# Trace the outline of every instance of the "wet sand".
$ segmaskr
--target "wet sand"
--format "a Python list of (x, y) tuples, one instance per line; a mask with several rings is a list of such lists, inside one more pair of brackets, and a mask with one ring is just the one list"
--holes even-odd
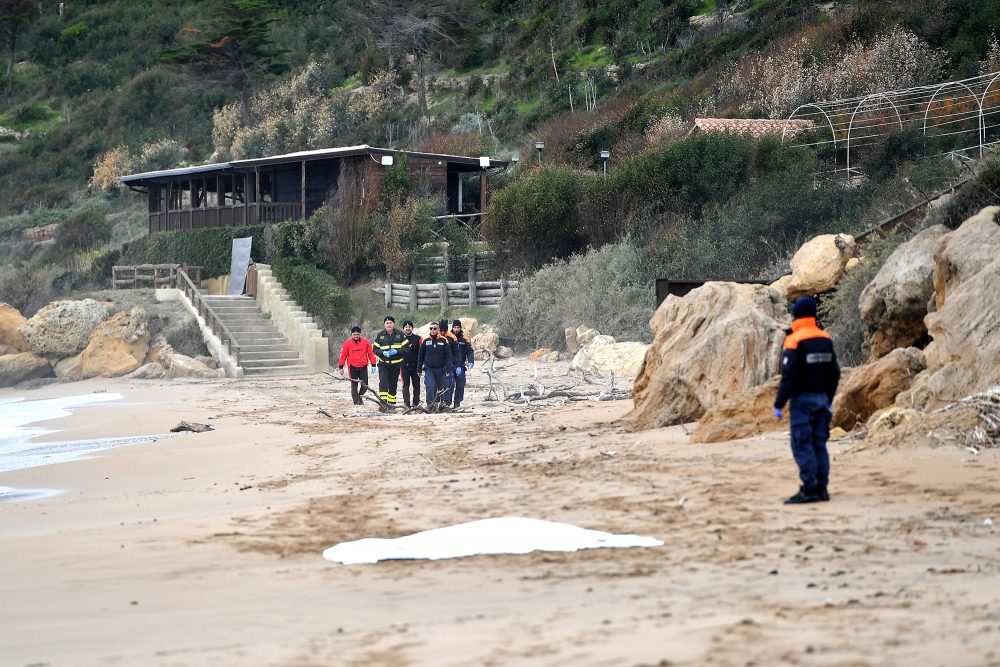
[[(95, 458), (0, 474), (0, 487), (63, 489), (56, 497), (0, 504), (0, 597), (0, 664), (78, 665), (1000, 665), (1000, 539), (984, 519), (1000, 520), (999, 455), (993, 449), (974, 454), (958, 446), (869, 448), (833, 443), (832, 502), (791, 508), (779, 502), (797, 488), (786, 433), (709, 445), (689, 444), (684, 426), (630, 434), (620, 421), (630, 401), (544, 406), (484, 405), (486, 378), (476, 369), (470, 379), (470, 415), (386, 416), (352, 406), (346, 385), (321, 376), (180, 382), (97, 380), (1, 394), (32, 399), (105, 390), (121, 393), (127, 406), (83, 410), (45, 426), (63, 429), (58, 439), (163, 434), (180, 420), (212, 423), (216, 431), (102, 451)], [(340, 566), (322, 559), (323, 548), (368, 536), (386, 537), (507, 514), (661, 538), (663, 547)], [(538, 365), (547, 382), (560, 382), (566, 365)], [(508, 373), (528, 376), (534, 365), (518, 360)]]

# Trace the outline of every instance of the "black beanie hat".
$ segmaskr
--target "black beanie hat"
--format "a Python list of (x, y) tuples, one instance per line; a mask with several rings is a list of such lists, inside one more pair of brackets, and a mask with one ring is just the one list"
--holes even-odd
[(362, 330), (360, 326), (356, 325), (351, 327), (351, 333), (355, 333), (356, 332), (360, 333)]
[(415, 326), (414, 325), (413, 322), (409, 320), (405, 320), (403, 323), (403, 327), (410, 326), (411, 328)]
[(393, 316), (389, 315), (387, 315), (384, 320), (383, 323), (390, 321), (394, 322), (395, 324), (395, 320)]
[(793, 305), (791, 311), (794, 318), (815, 317), (817, 313), (817, 306), (816, 302), (812, 297), (804, 296), (796, 300)]
[(461, 320), (457, 319), (454, 319), (452, 323), (452, 327), (453, 327), (457, 326), (461, 328), (462, 324)]
[(439, 327), (443, 333), (448, 327), (448, 323), (446, 319), (441, 319), (438, 323)]

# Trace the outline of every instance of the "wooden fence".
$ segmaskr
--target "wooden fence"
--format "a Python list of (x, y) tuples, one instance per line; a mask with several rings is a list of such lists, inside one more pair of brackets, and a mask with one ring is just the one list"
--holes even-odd
[(445, 309), (451, 306), (481, 306), (498, 308), (503, 298), (511, 291), (517, 289), (518, 281), (507, 281), (502, 279), (498, 281), (485, 281), (454, 283), (420, 283), (416, 284), (388, 283), (374, 291), (383, 295), (385, 308), (406, 309), (412, 312), (419, 310), (438, 309)]
[[(174, 287), (178, 285), (178, 271), (183, 267), (179, 264), (142, 264), (144, 265), (112, 266), (112, 289), (131, 289), (149, 287), (153, 288)], [(203, 266), (186, 266), (182, 268), (197, 285), (201, 285)]]

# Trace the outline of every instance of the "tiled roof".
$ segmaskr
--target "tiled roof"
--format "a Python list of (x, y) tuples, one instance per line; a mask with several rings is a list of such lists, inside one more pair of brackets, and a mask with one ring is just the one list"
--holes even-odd
[(785, 136), (793, 136), (798, 133), (814, 127), (813, 122), (805, 119), (781, 120), (761, 119), (696, 118), (692, 131), (699, 130), (708, 133), (720, 133), (727, 132), (747, 135), (757, 138), (767, 135), (781, 135), (785, 129)]

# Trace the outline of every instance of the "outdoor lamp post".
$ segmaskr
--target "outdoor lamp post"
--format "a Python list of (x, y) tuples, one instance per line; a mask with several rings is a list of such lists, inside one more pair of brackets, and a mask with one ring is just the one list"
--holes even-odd
[(603, 167), (605, 181), (607, 177), (608, 161), (610, 155), (610, 151), (606, 150), (602, 150), (599, 154), (603, 162)]
[(511, 155), (510, 160), (511, 164), (516, 168), (520, 158), (519, 159), (519, 154), (515, 153)]
[(536, 141), (535, 144), (536, 152), (537, 150), (538, 163), (541, 164), (542, 160), (541, 155), (542, 157), (542, 150), (544, 149), (545, 145), (543, 141)]

